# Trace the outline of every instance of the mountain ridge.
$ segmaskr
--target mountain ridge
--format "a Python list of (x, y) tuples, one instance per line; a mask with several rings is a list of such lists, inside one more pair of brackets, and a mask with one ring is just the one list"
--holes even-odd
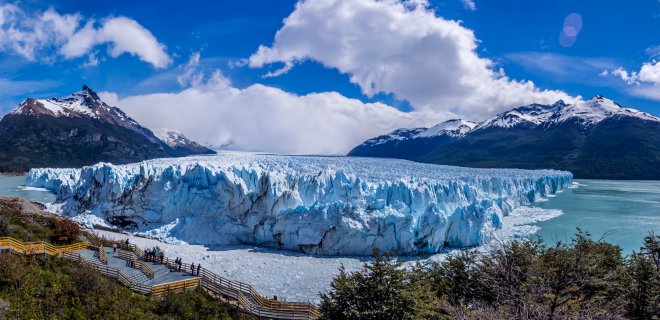
[[(416, 134), (405, 136), (398, 134), (398, 139), (390, 139), (388, 134), (370, 139), (352, 149), (348, 156), (368, 156), (402, 158), (415, 161), (453, 165), (480, 167), (508, 167), (530, 169), (552, 168), (572, 171), (579, 178), (648, 179), (660, 179), (660, 146), (660, 118), (637, 110), (623, 107), (612, 100), (596, 95), (591, 100), (568, 104), (561, 100), (551, 105), (532, 104), (514, 108), (482, 121), (472, 129), (460, 135), (452, 135), (440, 132), (436, 135), (425, 134), (430, 128), (416, 128)], [(405, 132), (404, 128), (392, 132)]]
[(160, 157), (170, 157), (213, 153), (215, 152), (198, 144), (190, 149), (186, 146), (172, 148), (166, 142), (162, 141), (148, 128), (142, 126), (117, 107), (110, 106), (101, 100), (93, 90), (84, 84), (81, 90), (64, 97), (45, 99), (26, 98), (22, 103), (0, 119), (0, 172), (24, 172), (34, 167), (75, 167), (93, 164), (99, 162), (127, 163)]

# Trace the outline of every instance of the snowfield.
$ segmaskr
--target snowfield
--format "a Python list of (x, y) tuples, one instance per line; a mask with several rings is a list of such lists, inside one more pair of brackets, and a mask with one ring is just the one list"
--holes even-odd
[(45, 188), (57, 194), (54, 206), (62, 214), (72, 217), (85, 213), (104, 221), (173, 242), (209, 245), (255, 245), (321, 255), (370, 255), (374, 247), (391, 253), (408, 255), (439, 252), (449, 247), (468, 247), (482, 244), (493, 237), (493, 232), (502, 227), (502, 218), (514, 209), (571, 186), (572, 173), (551, 170), (475, 169), (417, 163), (401, 160), (343, 157), (288, 156), (239, 153), (226, 153), (214, 156), (160, 159), (119, 166), (103, 163), (79, 169), (32, 169), (27, 178), (27, 186)]

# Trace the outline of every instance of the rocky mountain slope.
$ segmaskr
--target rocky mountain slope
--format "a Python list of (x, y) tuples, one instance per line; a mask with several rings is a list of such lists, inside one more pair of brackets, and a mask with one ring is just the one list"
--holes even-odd
[(368, 140), (350, 151), (349, 156), (392, 157), (432, 163), (478, 167), (539, 169), (550, 168), (572, 171), (577, 178), (629, 179), (660, 179), (660, 118), (643, 112), (623, 107), (611, 100), (597, 95), (590, 100), (569, 105), (561, 101), (551, 105), (533, 104), (512, 109), (475, 125), (468, 131), (470, 123), (464, 122), (466, 127), (459, 131), (445, 131), (434, 129), (444, 125), (454, 128), (458, 120), (452, 120), (429, 129), (399, 129), (389, 134)]
[(111, 107), (101, 100), (96, 93), (84, 85), (82, 90), (62, 98), (42, 99), (28, 98), (0, 120), (0, 172), (24, 172), (34, 167), (76, 167), (93, 164), (101, 161), (119, 164), (160, 157), (172, 157), (203, 153), (213, 153), (207, 149), (179, 147), (173, 148), (155, 136), (152, 132), (129, 117), (117, 107)]

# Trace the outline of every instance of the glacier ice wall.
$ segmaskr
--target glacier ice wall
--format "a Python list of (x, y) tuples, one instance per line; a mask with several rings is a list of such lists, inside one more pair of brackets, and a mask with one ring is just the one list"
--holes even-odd
[(501, 227), (501, 218), (515, 208), (570, 186), (572, 173), (552, 170), (476, 169), (416, 163), (403, 160), (336, 157), (309, 157), (229, 153), (216, 156), (150, 160), (139, 163), (119, 166), (103, 163), (79, 169), (34, 169), (29, 172), (26, 184), (36, 187), (44, 187), (56, 193), (58, 206), (64, 215), (71, 216), (87, 212), (113, 223), (141, 232), (158, 231), (187, 242), (210, 245), (227, 244), (252, 244), (324, 255), (354, 254), (370, 255), (374, 247), (396, 254), (436, 253), (446, 247), (462, 247), (479, 245), (488, 240), (494, 230)]

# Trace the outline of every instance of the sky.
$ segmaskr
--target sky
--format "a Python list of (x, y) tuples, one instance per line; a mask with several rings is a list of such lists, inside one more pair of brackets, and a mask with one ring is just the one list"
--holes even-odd
[(40, 98), (63, 96), (79, 90), (84, 83), (97, 91), (106, 102), (119, 107), (149, 129), (175, 129), (204, 144), (246, 150), (301, 154), (343, 154), (364, 140), (401, 127), (426, 127), (455, 117), (479, 121), (517, 106), (532, 103), (552, 103), (560, 99), (574, 103), (601, 94), (623, 105), (660, 116), (660, 0), (612, 1), (543, 0), (535, 1), (513, 0), (274, 0), (196, 1), (186, 5), (178, 1), (90, 1), (74, 0), (49, 2), (25, 0), (14, 2), (0, 2), (0, 113), (7, 113), (27, 97)]

